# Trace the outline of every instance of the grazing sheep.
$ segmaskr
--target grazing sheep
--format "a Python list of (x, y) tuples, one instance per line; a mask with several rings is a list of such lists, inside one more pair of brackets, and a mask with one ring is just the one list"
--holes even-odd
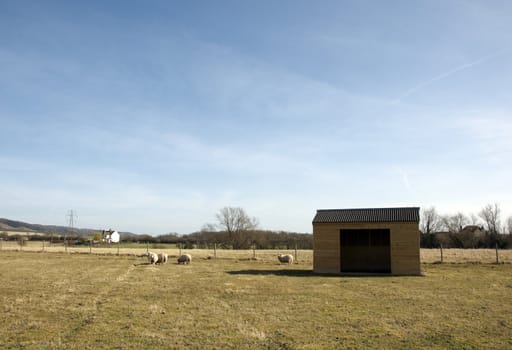
[(182, 254), (184, 255), (179, 256), (177, 260), (178, 262), (178, 264), (190, 264), (192, 259), (191, 255), (187, 254)]
[(289, 254), (279, 254), (278, 257), (279, 262), (281, 263), (285, 263), (292, 264), (293, 262), (293, 256)]
[(145, 254), (148, 260), (149, 264), (155, 264), (157, 263), (159, 259), (158, 254), (151, 252), (149, 252)]
[(158, 261), (156, 263), (160, 264), (164, 264), (166, 263), (168, 259), (168, 255), (165, 253), (159, 253), (158, 256)]

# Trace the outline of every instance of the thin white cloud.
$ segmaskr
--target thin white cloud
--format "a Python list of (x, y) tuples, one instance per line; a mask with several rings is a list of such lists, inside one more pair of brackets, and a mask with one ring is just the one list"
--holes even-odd
[(406, 98), (437, 81), (443, 80), (456, 73), (473, 67), (482, 63), (497, 56), (503, 52), (501, 49), (500, 51), (490, 54), (484, 56), (474, 61), (461, 65), (420, 83), (410, 89), (406, 91), (397, 98), (391, 102), (393, 104), (398, 104), (402, 102)]

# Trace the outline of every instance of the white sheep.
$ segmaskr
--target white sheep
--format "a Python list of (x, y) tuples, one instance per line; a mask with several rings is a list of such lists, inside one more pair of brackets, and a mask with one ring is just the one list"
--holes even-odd
[(293, 256), (289, 254), (279, 254), (278, 257), (279, 262), (281, 263), (285, 263), (292, 264), (293, 262)]
[(158, 255), (158, 259), (156, 263), (163, 264), (165, 264), (166, 263), (168, 259), (168, 255), (165, 253), (159, 253)]
[(182, 255), (178, 257), (177, 262), (178, 260), (178, 264), (190, 264), (192, 259), (191, 255), (187, 254), (182, 254)]
[(149, 264), (155, 264), (157, 263), (159, 259), (158, 254), (152, 252), (148, 252), (145, 254), (148, 260)]

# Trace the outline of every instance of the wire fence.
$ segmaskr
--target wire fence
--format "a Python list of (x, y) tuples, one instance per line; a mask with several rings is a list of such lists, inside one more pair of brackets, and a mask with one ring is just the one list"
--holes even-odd
[[(57, 243), (52, 243), (48, 241), (0, 241), (0, 251), (8, 251), (81, 254), (114, 255), (126, 255), (141, 256), (147, 252), (166, 253), (171, 257), (176, 257), (184, 253), (190, 254), (196, 259), (223, 259), (254, 260), (276, 262), (278, 254), (291, 254), (298, 263), (313, 263), (313, 250), (295, 249), (277, 249), (273, 250), (249, 249), (241, 250), (221, 249), (212, 244), (208, 249), (185, 249), (179, 245), (151, 243), (129, 244), (95, 245), (89, 244), (69, 246), (61, 242)], [(427, 249), (421, 248), (420, 253), (421, 262), (426, 264), (439, 263), (503, 263), (508, 264), (512, 263), (512, 250), (508, 249), (501, 250), (495, 249)]]
[(188, 249), (179, 244), (144, 243), (136, 244), (127, 244), (95, 245), (89, 244), (68, 246), (64, 243), (51, 243), (47, 241), (0, 241), (0, 251), (8, 251), (58, 253), (81, 254), (114, 255), (126, 255), (141, 256), (149, 251), (157, 253), (166, 253), (171, 257), (177, 257), (183, 254), (191, 254), (194, 258), (205, 259), (222, 259), (245, 260), (277, 261), (277, 254), (289, 254), (293, 256), (296, 262), (307, 263), (312, 263), (312, 250), (294, 249), (277, 249), (273, 250), (251, 249), (236, 250), (230, 249), (223, 249), (213, 244), (207, 249)]

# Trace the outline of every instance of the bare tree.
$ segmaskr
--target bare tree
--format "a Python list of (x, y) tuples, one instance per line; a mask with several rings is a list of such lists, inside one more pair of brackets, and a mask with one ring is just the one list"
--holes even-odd
[(251, 239), (249, 234), (257, 228), (258, 222), (256, 218), (248, 216), (244, 209), (240, 207), (224, 207), (215, 215), (218, 221), (218, 225), (220, 228), (228, 233), (228, 238), (233, 248), (236, 249), (247, 248), (250, 244)]
[(215, 225), (210, 223), (205, 223), (201, 229), (201, 232), (216, 232), (217, 230), (216, 226)]
[(479, 217), (473, 213), (471, 213), (469, 218), (470, 220), (470, 224), (473, 225), (479, 225), (480, 221)]
[(422, 210), (420, 226), (420, 229), (423, 234), (433, 234), (437, 232), (441, 229), (442, 225), (441, 217), (438, 214), (434, 206)]
[(444, 216), (442, 220), (443, 222), (444, 227), (451, 233), (457, 233), (461, 231), (469, 222), (468, 218), (463, 214), (463, 213), (459, 212), (457, 214)]
[(507, 226), (508, 232), (511, 236), (512, 234), (512, 216), (508, 217), (507, 222)]
[(498, 203), (489, 204), (482, 209), (479, 213), (479, 215), (485, 223), (487, 231), (493, 236), (495, 236), (499, 233), (500, 225), (500, 209)]
[(436, 247), (439, 243), (435, 234), (437, 232), (439, 232), (442, 227), (442, 223), (441, 218), (433, 206), (422, 210), (421, 214), (420, 223), (420, 230), (421, 232), (420, 243), (422, 247), (427, 247), (429, 248)]

